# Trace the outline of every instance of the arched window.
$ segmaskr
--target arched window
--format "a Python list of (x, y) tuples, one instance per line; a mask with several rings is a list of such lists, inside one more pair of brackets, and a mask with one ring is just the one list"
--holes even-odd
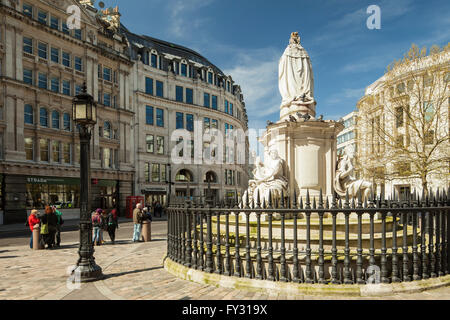
[(52, 128), (56, 129), (60, 129), (60, 113), (57, 111), (53, 111), (52, 114)]
[(25, 124), (34, 124), (34, 113), (33, 106), (28, 104), (24, 106), (24, 120)]
[(63, 118), (63, 127), (65, 131), (71, 131), (71, 117), (69, 113), (64, 113)]
[(107, 120), (105, 123), (104, 121), (103, 133), (103, 137), (106, 138), (110, 139), (111, 137), (111, 126), (109, 122)]
[(176, 182), (192, 182), (194, 181), (192, 173), (189, 170), (183, 169), (179, 171), (176, 176)]
[(204, 182), (207, 183), (209, 182), (214, 183), (218, 183), (217, 175), (212, 171), (210, 171), (206, 173), (205, 176)]
[(48, 113), (47, 109), (44, 108), (40, 108), (40, 125), (43, 127), (48, 127)]

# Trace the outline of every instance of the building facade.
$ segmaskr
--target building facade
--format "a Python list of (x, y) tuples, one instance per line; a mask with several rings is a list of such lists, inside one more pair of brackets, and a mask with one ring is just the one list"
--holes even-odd
[[(123, 215), (127, 196), (147, 195), (147, 201), (165, 201), (170, 188), (173, 194), (184, 195), (188, 179), (195, 195), (200, 195), (207, 179), (211, 179), (213, 190), (220, 196), (242, 191), (247, 182), (246, 163), (239, 165), (172, 165), (170, 154), (176, 142), (170, 141), (172, 131), (181, 126), (181, 117), (185, 128), (191, 130), (192, 122), (209, 124), (223, 131), (235, 128), (247, 129), (247, 118), (240, 88), (217, 68), (192, 50), (152, 38), (135, 36), (121, 24), (119, 9), (97, 10), (92, 1), (58, 0), (41, 1), (31, 0), (1, 0), (0, 5), (0, 149), (0, 205), (4, 223), (24, 222), (28, 209), (56, 205), (67, 212), (79, 213), (79, 161), (80, 155), (78, 130), (72, 119), (72, 100), (85, 82), (88, 91), (98, 103), (98, 121), (92, 131), (91, 148), (91, 207), (111, 208), (118, 205)], [(243, 154), (248, 160), (248, 142)]]
[(347, 115), (342, 118), (345, 129), (338, 135), (337, 140), (337, 151), (338, 155), (342, 155), (344, 153), (344, 149), (348, 146), (352, 146), (356, 153), (357, 149), (357, 120), (358, 112), (354, 111)]
[(450, 185), (449, 107), (450, 97), (449, 85), (450, 77), (450, 53), (447, 47), (438, 52), (434, 51), (427, 56), (418, 54), (419, 50), (413, 48), (408, 55), (416, 57), (410, 61), (407, 59), (375, 82), (366, 89), (365, 95), (358, 103), (357, 141), (359, 162), (364, 179), (372, 182), (378, 194), (384, 190), (386, 195), (391, 197), (395, 194), (405, 199), (414, 191), (420, 194), (426, 189), (435, 189), (447, 190)]
[[(169, 193), (179, 197), (198, 197), (205, 196), (207, 187), (210, 181), (212, 193), (217, 199), (230, 198), (241, 195), (248, 185), (248, 160), (247, 117), (241, 89), (233, 80), (205, 58), (196, 52), (184, 47), (146, 36), (137, 36), (124, 28), (123, 31), (127, 36), (131, 49), (130, 54), (134, 62), (132, 86), (134, 95), (134, 110), (136, 115), (134, 125), (134, 144), (136, 148), (135, 169), (136, 167), (135, 186), (136, 193), (144, 195), (146, 203), (160, 202), (165, 204)], [(226, 133), (239, 133), (231, 146), (225, 145)], [(215, 135), (215, 140), (207, 139), (205, 135)], [(181, 157), (184, 161), (175, 161)]]

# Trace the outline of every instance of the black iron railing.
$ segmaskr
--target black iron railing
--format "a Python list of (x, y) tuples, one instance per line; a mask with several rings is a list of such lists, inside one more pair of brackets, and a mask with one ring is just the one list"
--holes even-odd
[(310, 199), (309, 191), (304, 199), (295, 195), (291, 198), (282, 196), (279, 202), (273, 203), (271, 195), (268, 202), (261, 203), (257, 194), (256, 203), (242, 203), (236, 199), (231, 203), (214, 203), (212, 199), (190, 201), (173, 199), (168, 210), (168, 258), (189, 268), (230, 276), (284, 282), (331, 284), (354, 284), (404, 282), (448, 275), (450, 271), (449, 220), (450, 200), (446, 191), (434, 193), (430, 191), (427, 195), (418, 196), (414, 193), (405, 201), (372, 196), (370, 200), (361, 201), (361, 195), (356, 199), (324, 199), (321, 191), (318, 201)]

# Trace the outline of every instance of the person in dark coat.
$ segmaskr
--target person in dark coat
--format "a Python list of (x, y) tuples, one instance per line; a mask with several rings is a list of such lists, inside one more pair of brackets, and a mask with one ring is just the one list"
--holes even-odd
[(47, 238), (45, 242), (47, 246), (47, 249), (52, 249), (55, 244), (55, 237), (57, 230), (58, 221), (58, 217), (50, 206), (45, 207), (45, 213), (47, 217), (48, 229), (48, 233), (45, 238)]
[(162, 217), (163, 208), (161, 204), (158, 201), (155, 206), (155, 218), (157, 214), (160, 217)]
[(115, 243), (115, 233), (117, 228), (118, 230), (118, 218), (117, 209), (115, 208), (108, 214), (107, 221), (107, 230), (110, 238), (113, 244)]

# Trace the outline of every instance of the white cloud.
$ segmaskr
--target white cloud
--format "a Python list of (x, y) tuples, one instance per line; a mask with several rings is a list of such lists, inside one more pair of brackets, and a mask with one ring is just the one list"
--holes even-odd
[(343, 90), (343, 91), (330, 96), (325, 102), (327, 104), (341, 104), (347, 102), (354, 102), (354, 99), (357, 99), (363, 97), (366, 88), (362, 88), (348, 88)]
[(192, 34), (193, 31), (199, 29), (209, 21), (209, 19), (204, 17), (199, 16), (195, 14), (198, 9), (205, 7), (213, 3), (216, 0), (168, 0), (166, 8), (170, 15), (170, 24), (168, 28), (168, 32), (173, 36), (179, 38), (183, 38), (185, 35)]

